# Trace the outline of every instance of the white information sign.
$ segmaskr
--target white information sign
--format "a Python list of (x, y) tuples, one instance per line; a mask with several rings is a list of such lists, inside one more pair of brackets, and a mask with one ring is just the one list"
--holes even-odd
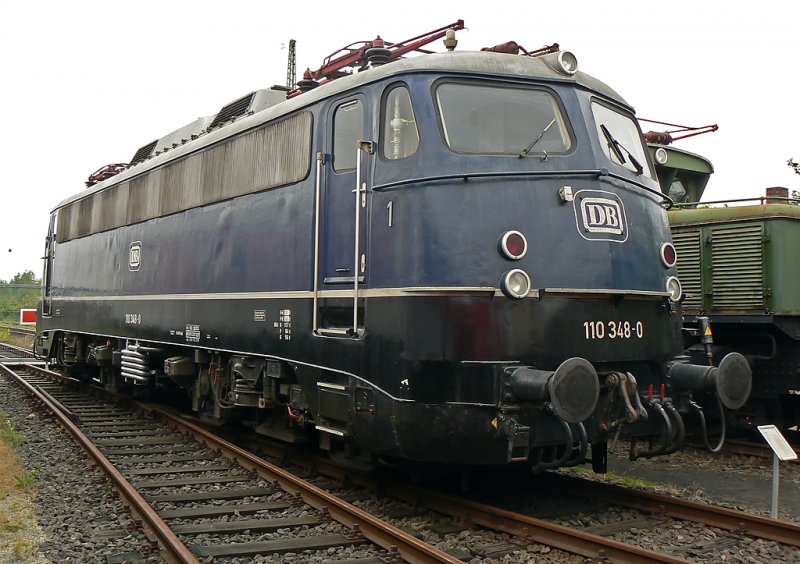
[(772, 449), (774, 453), (781, 461), (794, 460), (798, 458), (797, 454), (775, 425), (764, 425), (756, 427)]

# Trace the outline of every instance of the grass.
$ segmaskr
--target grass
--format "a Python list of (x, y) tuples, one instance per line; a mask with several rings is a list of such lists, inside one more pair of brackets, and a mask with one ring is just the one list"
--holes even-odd
[[(8, 328), (0, 328), (0, 342), (4, 343), (8, 343), (25, 348), (31, 348), (33, 344), (33, 335), (17, 334), (12, 334)], [(25, 326), (10, 322), (0, 320), (0, 325), (12, 326), (29, 330), (36, 328), (33, 326), (25, 325)]]
[(604, 474), (595, 474), (590, 468), (581, 466), (560, 469), (564, 472), (584, 475), (593, 479), (605, 481), (633, 487), (651, 487), (658, 486), (658, 483), (639, 477), (622, 475), (611, 472)]
[(15, 450), (21, 445), (24, 440), (24, 436), (15, 430), (12, 423), (5, 414), (0, 413), (0, 441), (10, 444)]
[(20, 475), (14, 475), (13, 477), (19, 486), (25, 489), (29, 488), (35, 481), (39, 474), (43, 469), (41, 466), (37, 466), (32, 469)]
[(0, 562), (22, 561), (27, 562), (39, 561), (37, 557), (39, 543), (42, 536), (37, 526), (35, 506), (33, 502), (34, 492), (30, 488), (43, 468), (39, 467), (27, 471), (22, 467), (17, 450), (24, 440), (24, 436), (16, 430), (6, 414), (0, 412)]

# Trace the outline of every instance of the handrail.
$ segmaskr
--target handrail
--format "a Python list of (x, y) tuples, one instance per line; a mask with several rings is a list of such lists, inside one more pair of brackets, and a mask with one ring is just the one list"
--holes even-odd
[(560, 178), (579, 176), (587, 176), (610, 177), (636, 186), (662, 199), (660, 203), (666, 209), (670, 209), (675, 205), (672, 199), (658, 190), (649, 187), (638, 181), (610, 172), (604, 168), (599, 169), (570, 170), (562, 171), (501, 171), (479, 172), (453, 173), (441, 175), (413, 178), (390, 182), (373, 186), (372, 190), (381, 192), (409, 185), (447, 180), (462, 180), (466, 182), (473, 178), (511, 177), (526, 176)]
[(754, 196), (756, 197), (722, 200), (693, 202), (679, 203), (675, 204), (675, 207), (680, 209), (689, 208), (695, 208), (699, 205), (706, 205), (723, 204), (747, 202), (758, 202), (758, 205), (763, 205), (771, 203), (782, 203), (790, 205), (800, 205), (800, 199), (788, 197), (764, 196)]

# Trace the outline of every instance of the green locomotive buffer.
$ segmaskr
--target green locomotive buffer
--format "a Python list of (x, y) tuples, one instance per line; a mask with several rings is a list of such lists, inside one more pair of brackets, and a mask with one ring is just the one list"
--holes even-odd
[(686, 344), (693, 359), (700, 359), (704, 353), (696, 331), (698, 315), (710, 318), (714, 341), (714, 361), (718, 362), (726, 351), (735, 350), (745, 355), (753, 369), (753, 388), (750, 402), (736, 414), (735, 426), (750, 427), (767, 422), (787, 428), (800, 423), (800, 268), (800, 200), (788, 197), (788, 190), (778, 197), (772, 191), (768, 196), (722, 202), (699, 202), (713, 169), (711, 163), (703, 157), (671, 146), (649, 145), (662, 190), (677, 202), (668, 215), (677, 254), (677, 268), (685, 296), (682, 306), (687, 338)]

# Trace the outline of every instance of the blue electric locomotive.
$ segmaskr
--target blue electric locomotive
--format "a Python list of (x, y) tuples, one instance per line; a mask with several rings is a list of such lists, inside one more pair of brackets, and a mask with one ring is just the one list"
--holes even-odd
[(93, 175), (93, 186), (58, 205), (51, 216), (36, 345), (38, 353), (71, 372), (116, 388), (127, 386), (157, 394), (168, 387), (185, 388), (195, 410), (211, 421), (244, 421), (259, 432), (293, 442), (314, 441), (333, 453), (357, 460), (406, 460), (474, 465), (526, 463), (538, 469), (583, 463), (589, 455), (596, 471), (605, 471), (607, 442), (615, 436), (630, 437), (632, 458), (674, 451), (683, 440), (685, 417), (710, 401), (735, 409), (747, 399), (751, 379), (746, 361), (735, 353), (718, 368), (691, 365), (681, 351), (680, 290), (663, 197), (631, 108), (607, 85), (578, 71), (575, 56), (563, 51), (518, 55), (516, 43), (495, 52), (455, 52), (454, 31), (442, 29), (430, 37), (446, 37), (447, 52), (401, 58), (400, 43), (388, 48), (378, 39), (343, 55), (364, 72), (307, 73), (298, 91), (257, 91), (139, 150), (130, 163)]

